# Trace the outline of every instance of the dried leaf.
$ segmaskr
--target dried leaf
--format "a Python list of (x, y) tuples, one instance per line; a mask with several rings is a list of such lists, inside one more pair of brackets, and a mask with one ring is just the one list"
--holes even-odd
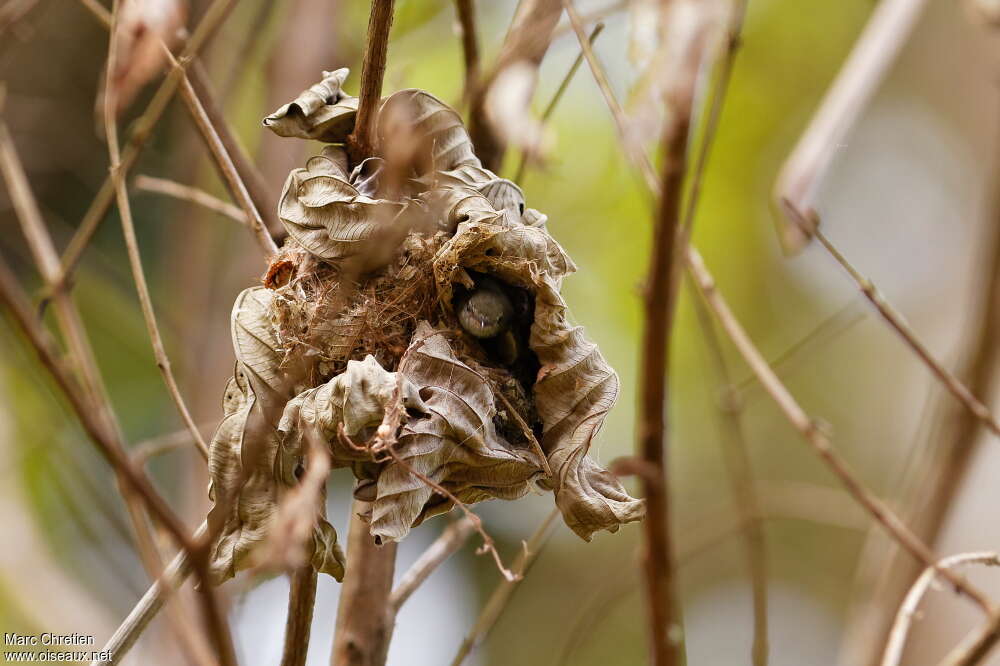
[(401, 429), (396, 450), (398, 458), (388, 462), (378, 475), (377, 492), (372, 511), (372, 534), (384, 540), (400, 541), (416, 525), (428, 517), (451, 509), (451, 501), (435, 494), (431, 486), (414, 471), (440, 485), (462, 502), (469, 504), (491, 498), (513, 499), (523, 496), (543, 474), (541, 460), (532, 449), (513, 447), (498, 435), (494, 423), (496, 399), (485, 377), (458, 359), (444, 335), (423, 322), (418, 327), (399, 371), (409, 381), (417, 386), (427, 408), (418, 418), (411, 418)]
[(403, 225), (399, 214), (404, 207), (401, 203), (372, 198), (360, 192), (356, 186), (358, 180), (364, 181), (365, 173), (356, 170), (353, 183), (347, 172), (347, 158), (345, 150), (338, 146), (327, 146), (321, 154), (310, 159), (305, 168), (295, 169), (289, 174), (279, 204), (279, 217), (291, 237), (306, 250), (318, 258), (329, 261), (340, 261), (354, 256), (367, 262), (367, 256), (372, 254), (373, 243), (394, 229), (396, 224)]
[(281, 107), (263, 120), (263, 124), (280, 136), (319, 140), (333, 143), (342, 141), (352, 131), (358, 106), (358, 99), (343, 92), (342, 86), (349, 73), (349, 69), (342, 68), (332, 72), (323, 72), (323, 79), (303, 92), (293, 101)]
[[(162, 70), (166, 62), (165, 46), (171, 49), (179, 43), (187, 15), (187, 3), (183, 0), (122, 0), (115, 37), (116, 43), (116, 57), (112, 74), (111, 96), (117, 114), (128, 106), (142, 87)], [(98, 109), (103, 106), (104, 90), (98, 99)]]
[(529, 159), (537, 162), (543, 160), (545, 155), (551, 147), (552, 138), (539, 119), (532, 115), (531, 103), (537, 83), (538, 71), (537, 66), (525, 61), (518, 61), (501, 70), (496, 76), (488, 91), (485, 104), (487, 118), (497, 134), (505, 144), (519, 148)]
[(459, 115), (449, 106), (426, 91), (415, 89), (406, 89), (395, 93), (384, 100), (377, 121), (377, 133), (380, 145), (384, 145), (399, 134), (415, 135), (423, 138), (429, 171), (447, 171), (463, 165), (482, 165), (474, 152), (469, 135)]
[[(295, 378), (280, 368), (281, 355), (278, 349), (278, 335), (270, 319), (272, 293), (262, 286), (242, 291), (234, 306), (231, 329), (238, 364), (235, 375), (228, 385), (224, 405), (226, 415), (213, 438), (210, 450), (210, 492), (214, 505), (208, 516), (210, 530), (219, 535), (212, 550), (211, 569), (213, 579), (220, 582), (253, 565), (252, 553), (267, 538), (278, 514), (278, 507), (299, 481), (294, 473), (276, 477), (280, 441), (277, 427), (285, 406), (295, 389)], [(327, 522), (321, 505), (315, 517), (311, 550), (307, 555), (318, 569), (340, 578), (343, 574), (343, 557), (336, 545), (336, 534)]]

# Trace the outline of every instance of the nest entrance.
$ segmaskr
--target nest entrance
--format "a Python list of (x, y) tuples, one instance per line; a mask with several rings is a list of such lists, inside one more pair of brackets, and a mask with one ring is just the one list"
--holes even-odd
[[(282, 344), (283, 367), (307, 367), (303, 383), (314, 387), (345, 371), (348, 361), (372, 355), (382, 367), (395, 370), (410, 344), (419, 321), (426, 321), (438, 331), (447, 331), (457, 357), (481, 375), (497, 397), (494, 421), (500, 435), (515, 447), (531, 446), (525, 424), (539, 440), (543, 428), (534, 404), (533, 387), (540, 363), (527, 344), (534, 310), (534, 297), (525, 289), (504, 284), (518, 310), (512, 332), (518, 339), (518, 357), (508, 365), (500, 361), (491, 340), (479, 340), (462, 329), (450, 303), (447, 308), (439, 299), (432, 268), (433, 257), (450, 236), (441, 232), (428, 236), (412, 231), (401, 243), (386, 267), (359, 277), (347, 269), (318, 260), (288, 238), (262, 280), (275, 294), (272, 317)], [(457, 289), (454, 300), (462, 296), (462, 288)]]

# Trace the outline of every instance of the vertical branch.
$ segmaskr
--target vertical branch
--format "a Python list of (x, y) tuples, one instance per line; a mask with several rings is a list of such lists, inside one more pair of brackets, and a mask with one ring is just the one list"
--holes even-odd
[(470, 102), (469, 119), (469, 131), (476, 153), (486, 168), (497, 172), (503, 160), (506, 145), (494, 128), (487, 111), (487, 98), (490, 88), (502, 71), (515, 63), (522, 62), (537, 71), (553, 38), (554, 32), (562, 11), (560, 0), (523, 0), (518, 6), (496, 62), (490, 73), (473, 92)]
[(751, 584), (753, 604), (754, 632), (752, 651), (752, 665), (765, 666), (768, 658), (767, 586), (767, 567), (762, 524), (762, 513), (754, 486), (749, 455), (749, 447), (743, 427), (741, 396), (733, 385), (731, 373), (717, 333), (705, 305), (695, 295), (694, 302), (704, 339), (714, 363), (722, 391), (719, 408), (722, 416), (723, 450), (744, 538), (748, 571)]
[(367, 45), (363, 61), (359, 102), (354, 131), (348, 138), (348, 149), (354, 162), (358, 163), (362, 160), (375, 154), (375, 122), (380, 103), (382, 87), (386, 64), (389, 36), (393, 18), (394, 0), (372, 0), (367, 37)]
[(317, 585), (317, 573), (310, 563), (293, 572), (291, 576), (282, 660), (280, 666), (305, 666), (308, 651)]
[[(116, 33), (120, 12), (120, 0), (115, 0), (111, 25), (105, 83), (105, 95), (103, 113), (110, 163), (110, 172), (121, 220), (129, 260), (156, 360), (167, 387), (185, 423), (195, 439), (207, 450), (199, 432), (181, 396), (169, 364), (156, 321), (138, 249), (128, 196), (121, 170), (121, 156), (118, 140), (118, 130), (115, 112), (116, 104), (113, 74), (116, 65), (117, 45)], [(208, 547), (199, 547), (192, 557), (202, 579), (199, 594), (204, 604), (206, 628), (213, 641), (221, 666), (235, 666), (236, 660), (232, 640), (207, 576)], [(184, 543), (188, 543), (182, 529), (177, 528), (176, 535)], [(126, 458), (125, 463), (132, 470), (131, 461)], [(168, 511), (164, 516), (173, 516)]]
[(463, 89), (463, 100), (469, 100), (479, 84), (480, 72), (480, 57), (476, 27), (475, 7), (472, 0), (455, 0), (457, 16), (461, 32), (461, 37), (465, 75)]
[[(273, 234), (282, 231), (282, 226), (277, 216), (275, 202), (277, 197), (268, 186), (261, 173), (252, 162), (247, 152), (235, 134), (226, 119), (205, 68), (200, 61), (196, 60), (189, 69), (189, 79), (211, 127), (215, 130), (223, 147), (230, 158), (236, 171), (243, 183), (250, 199), (263, 219), (266, 228)], [(272, 3), (262, 3), (266, 6)]]
[(385, 664), (392, 631), (393, 614), (389, 602), (392, 586), (397, 544), (376, 545), (370, 533), (370, 524), (359, 515), (366, 513), (370, 504), (356, 500), (353, 506), (348, 538), (346, 570), (341, 590), (331, 662), (331, 666), (381, 666)]

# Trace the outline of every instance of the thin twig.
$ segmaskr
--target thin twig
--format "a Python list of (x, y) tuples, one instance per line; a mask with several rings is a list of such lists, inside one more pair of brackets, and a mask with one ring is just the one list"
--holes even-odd
[[(882, 666), (898, 666), (901, 662), (908, 634), (914, 618), (917, 614), (920, 602), (933, 581), (936, 573), (935, 569), (927, 568), (910, 589), (899, 609), (892, 627), (882, 660)], [(1000, 566), (1000, 555), (993, 552), (974, 552), (954, 555), (944, 558), (937, 563), (939, 569), (950, 569), (958, 565), (977, 564)]]
[(291, 574), (282, 660), (280, 666), (304, 666), (308, 652), (310, 634), (316, 595), (317, 573), (310, 562)]
[[(156, 360), (167, 387), (186, 425), (201, 448), (207, 453), (207, 447), (180, 394), (169, 363), (156, 322), (138, 248), (128, 195), (121, 171), (121, 156), (118, 141), (118, 130), (115, 110), (116, 104), (113, 82), (118, 42), (116, 34), (120, 12), (120, 0), (115, 0), (110, 31), (108, 57), (105, 76), (105, 95), (103, 112), (112, 181), (114, 186), (125, 241), (134, 280)], [(208, 548), (204, 547), (191, 554), (202, 583), (198, 594), (203, 603), (206, 625), (217, 653), (221, 666), (236, 666), (235, 653), (229, 631), (209, 582), (207, 562)], [(126, 458), (127, 468), (132, 469), (131, 459)], [(183, 536), (183, 532), (178, 530), (178, 535)]]
[(558, 509), (553, 509), (539, 525), (529, 538), (512, 567), (516, 576), (515, 580), (505, 579), (501, 580), (482, 609), (473, 626), (464, 639), (456, 655), (451, 662), (451, 666), (460, 666), (476, 646), (482, 642), (491, 630), (509, 602), (518, 584), (525, 576), (551, 535), (553, 526), (560, 514)]
[(480, 75), (480, 57), (476, 27), (475, 7), (472, 0), (455, 0), (456, 10), (462, 45), (464, 67), (465, 75), (463, 89), (463, 100), (468, 101), (473, 93), (478, 88)]
[(742, 419), (742, 404), (731, 379), (731, 373), (717, 333), (703, 302), (697, 298), (693, 299), (706, 347), (713, 360), (722, 395), (719, 402), (719, 410), (722, 417), (723, 451), (729, 473), (730, 485), (743, 528), (746, 558), (753, 600), (754, 634), (752, 650), (752, 665), (764, 666), (768, 661), (767, 566), (763, 532), (760, 522), (761, 511), (754, 485), (748, 445)]
[(549, 479), (553, 479), (553, 473), (546, 455), (534, 433), (518, 412), (500, 390), (494, 394), (500, 398), (508, 413), (515, 421), (525, 436), (540, 459), (542, 467), (546, 475)]
[[(101, 652), (111, 656), (106, 660), (95, 660), (91, 666), (110, 666), (120, 662), (163, 607), (170, 595), (179, 588), (192, 572), (191, 559), (182, 549), (165, 568), (161, 577), (154, 582), (133, 608), (103, 647)], [(207, 523), (202, 523), (192, 536), (195, 541), (203, 540), (207, 532)]]
[(896, 515), (888, 506), (864, 487), (847, 464), (832, 447), (830, 439), (823, 430), (802, 408), (766, 362), (728, 306), (718, 290), (700, 255), (693, 247), (689, 247), (686, 256), (691, 274), (707, 305), (750, 368), (758, 377), (763, 388), (772, 398), (790, 423), (813, 448), (815, 452), (838, 478), (852, 496), (857, 501), (914, 557), (923, 564), (934, 569), (965, 596), (973, 601), (989, 614), (994, 612), (993, 603), (981, 592), (972, 586), (963, 578), (946, 569), (940, 569), (932, 552)]
[(375, 154), (375, 121), (380, 104), (382, 87), (386, 64), (389, 36), (393, 18), (394, 0), (372, 0), (367, 36), (367, 43), (363, 61), (358, 111), (356, 116), (355, 129), (348, 138), (348, 149), (355, 164)]
[(400, 608), (420, 585), (422, 585), (439, 566), (462, 547), (475, 530), (475, 524), (465, 516), (449, 524), (435, 541), (421, 554), (413, 564), (403, 575), (391, 594), (389, 604), (394, 614), (398, 613)]
[(872, 281), (862, 275), (820, 230), (816, 229), (814, 234), (827, 251), (848, 273), (857, 284), (860, 290), (890, 327), (895, 330), (938, 380), (979, 420), (995, 435), (1000, 435), (1000, 425), (990, 411), (965, 385), (957, 376), (946, 368), (919, 339), (900, 313), (886, 301)]
[(239, 223), (249, 227), (251, 222), (239, 208), (212, 195), (200, 189), (182, 184), (175, 181), (140, 174), (135, 177), (133, 184), (137, 189), (161, 194), (192, 203), (196, 204), (225, 216)]
[(209, 149), (218, 170), (225, 181), (233, 197), (250, 223), (249, 225), (265, 257), (276, 255), (278, 250), (265, 224), (255, 203), (251, 198), (244, 182), (233, 163), (232, 159), (206, 112), (183, 68), (164, 45), (164, 50), (180, 79), (180, 87), (182, 96), (195, 124)]
[[(102, 184), (62, 256), (60, 275), (53, 288), (57, 290), (65, 288), (98, 227), (115, 201), (115, 186), (110, 174)], [(154, 128), (162, 117), (179, 86), (180, 80), (175, 70), (171, 70), (141, 115), (132, 126), (128, 139), (121, 151), (121, 169), (123, 176), (134, 166)], [(205, 45), (228, 15), (237, 0), (213, 0), (178, 60), (185, 66)]]
[[(557, 106), (582, 63), (584, 59), (584, 53), (582, 49), (561, 81), (559, 86), (541, 116), (539, 124), (543, 127), (547, 124)], [(527, 152), (522, 152), (520, 163), (514, 177), (514, 182), (520, 182), (523, 177), (527, 164)], [(588, 42), (592, 47), (596, 39), (605, 27), (604, 23), (598, 21), (588, 38)]]
[(549, 47), (562, 10), (559, 0), (524, 0), (519, 3), (494, 66), (473, 92), (470, 101), (468, 129), (477, 155), (485, 167), (498, 172), (506, 150), (506, 143), (496, 130), (487, 110), (487, 99), (491, 88), (504, 70), (518, 62), (537, 71)]
[(980, 663), (988, 654), (1000, 638), (1000, 614), (994, 614), (988, 621), (979, 628), (970, 633), (958, 646), (949, 653), (941, 663), (942, 666), (969, 666)]
[[(59, 273), (59, 256), (48, 232), (6, 124), (0, 119), (0, 166), (28, 244), (45, 284), (50, 286)], [(96, 358), (79, 313), (69, 292), (60, 290), (53, 293), (56, 318), (69, 350), (69, 359), (77, 368), (78, 378), (88, 400), (105, 425), (117, 448), (124, 451), (124, 438), (97, 365)], [(133, 533), (133, 539), (142, 564), (151, 578), (155, 579), (160, 576), (163, 566), (143, 510), (141, 499), (132, 491), (119, 471), (115, 469), (117, 484), (123, 498)], [(198, 638), (180, 613), (172, 612), (171, 619), (179, 640), (199, 662)]]
[(277, 198), (237, 137), (221, 108), (219, 101), (207, 72), (200, 60), (195, 60), (188, 70), (188, 77), (210, 125), (217, 135), (245, 188), (250, 200), (263, 219), (265, 228), (273, 234), (280, 232), (282, 228), (274, 202)]
[(802, 136), (781, 169), (775, 187), (774, 199), (788, 220), (779, 228), (782, 244), (788, 253), (798, 251), (808, 242), (820, 221), (814, 206), (820, 184), (841, 143), (876, 90), (907, 39), (927, 0), (885, 0), (876, 6), (866, 26)]
[(630, 139), (626, 131), (627, 118), (623, 109), (615, 96), (603, 67), (598, 60), (585, 34), (582, 19), (570, 0), (563, 0), (570, 23), (575, 32), (583, 54), (588, 63), (591, 73), (601, 92), (607, 107), (612, 114), (619, 143), (630, 162), (638, 168), (648, 189), (655, 193), (659, 188), (659, 182), (654, 169), (648, 157), (640, 146), (636, 146)]
[[(139, 467), (143, 467), (150, 459), (169, 452), (191, 446), (193, 442), (190, 431), (183, 429), (138, 442), (131, 448), (130, 453), (133, 460)], [(203, 424), (202, 428), (207, 427)]]

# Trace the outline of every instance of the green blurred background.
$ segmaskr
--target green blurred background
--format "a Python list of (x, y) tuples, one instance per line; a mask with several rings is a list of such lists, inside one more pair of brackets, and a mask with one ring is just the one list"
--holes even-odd
[[(874, 490), (903, 507), (903, 471), (923, 444), (943, 396), (922, 366), (865, 307), (859, 294), (826, 255), (813, 248), (790, 260), (780, 254), (768, 199), (774, 176), (873, 9), (872, 0), (750, 0), (744, 37), (707, 175), (694, 238), (728, 300), (763, 352), (772, 359), (797, 350), (779, 372), (807, 411), (831, 425), (836, 446)], [(982, 249), (994, 220), (997, 96), (996, 39), (955, 3), (931, 1), (893, 71), (838, 155), (821, 197), (827, 231), (903, 312), (939, 357), (957, 363), (981, 286)], [(148, 584), (129, 538), (128, 523), (110, 471), (97, 456), (24, 341), (5, 318), (0, 334), (0, 514), (6, 543), (0, 550), (0, 625), (3, 631), (80, 631), (104, 640)], [(638, 295), (650, 242), (651, 202), (619, 150), (611, 118), (585, 66), (552, 117), (550, 160), (521, 181), (530, 205), (549, 215), (549, 229), (580, 266), (563, 288), (573, 313), (621, 376), (623, 391), (593, 450), (604, 464), (633, 450), (641, 311)], [(764, 506), (772, 664), (860, 663), (850, 647), (858, 595), (871, 590), (858, 565), (871, 526), (757, 386), (740, 383), (753, 472)], [(718, 381), (687, 290), (683, 291), (673, 344), (670, 474), (688, 664), (749, 664), (752, 619), (748, 578), (722, 447)], [(3, 111), (57, 244), (63, 248), (107, 171), (107, 152), (95, 128), (94, 99), (106, 52), (107, 32), (74, 0), (44, 0), (0, 38), (0, 76), (7, 89)], [(645, 664), (645, 628), (638, 576), (639, 526), (584, 543), (560, 525), (494, 630), (469, 664)], [(218, 214), (133, 188), (132, 202), (155, 307), (182, 390), (208, 435), (221, 415), (220, 397), (233, 363), (228, 331), (231, 302), (264, 268), (247, 232)], [(277, 195), (286, 174), (320, 146), (264, 135), (259, 120), (319, 78), (320, 70), (351, 66), (348, 91), (356, 92), (369, 3), (326, 0), (243, 0), (208, 49), (206, 63), (229, 118)], [(84, 258), (75, 293), (128, 441), (135, 444), (181, 427), (156, 370), (129, 272), (117, 216), (110, 214)], [(389, 664), (446, 664), (500, 577), (488, 557), (476, 557), (472, 542), (413, 597), (400, 616)], [(462, 60), (451, 1), (398, 0), (384, 90), (418, 86), (454, 103), (461, 98)], [(286, 581), (241, 578), (225, 586), (241, 664), (277, 664), (284, 624)], [(133, 173), (169, 178), (226, 196), (182, 107), (174, 103)], [(984, 453), (938, 547), (941, 552), (994, 547), (1000, 535), (994, 519), (997, 491), (989, 473), (1000, 461)], [(181, 447), (150, 462), (156, 483), (190, 526), (200, 522), (207, 507), (205, 467), (193, 450)], [(935, 595), (905, 663), (934, 663), (977, 618), (963, 603)], [(511, 559), (551, 507), (551, 497), (479, 506), (488, 528)], [(612, 12), (595, 47), (623, 101), (638, 75), (628, 60), (628, 11)], [(39, 283), (5, 191), (0, 194), (0, 250), (32, 291)], [(574, 37), (563, 30), (543, 63), (535, 108), (543, 108), (579, 50)], [(509, 22), (513, 1), (476, 2), (484, 63), (492, 62)], [(337, 584), (323, 580), (314, 623), (310, 664), (326, 663), (335, 617)], [(128, 663), (184, 664), (162, 618), (137, 646)], [(346, 536), (350, 480), (342, 471), (330, 479), (330, 518)], [(440, 532), (442, 519), (419, 528), (401, 547), (400, 571)], [(740, 382), (750, 374), (726, 345), (734, 376)], [(125, 122), (148, 102), (153, 84), (130, 107)], [(996, 592), (999, 582), (977, 573), (973, 580)], [(511, 152), (503, 173), (512, 175), (520, 156)], [(192, 0), (191, 15), (197, 20), (207, 2)]]

